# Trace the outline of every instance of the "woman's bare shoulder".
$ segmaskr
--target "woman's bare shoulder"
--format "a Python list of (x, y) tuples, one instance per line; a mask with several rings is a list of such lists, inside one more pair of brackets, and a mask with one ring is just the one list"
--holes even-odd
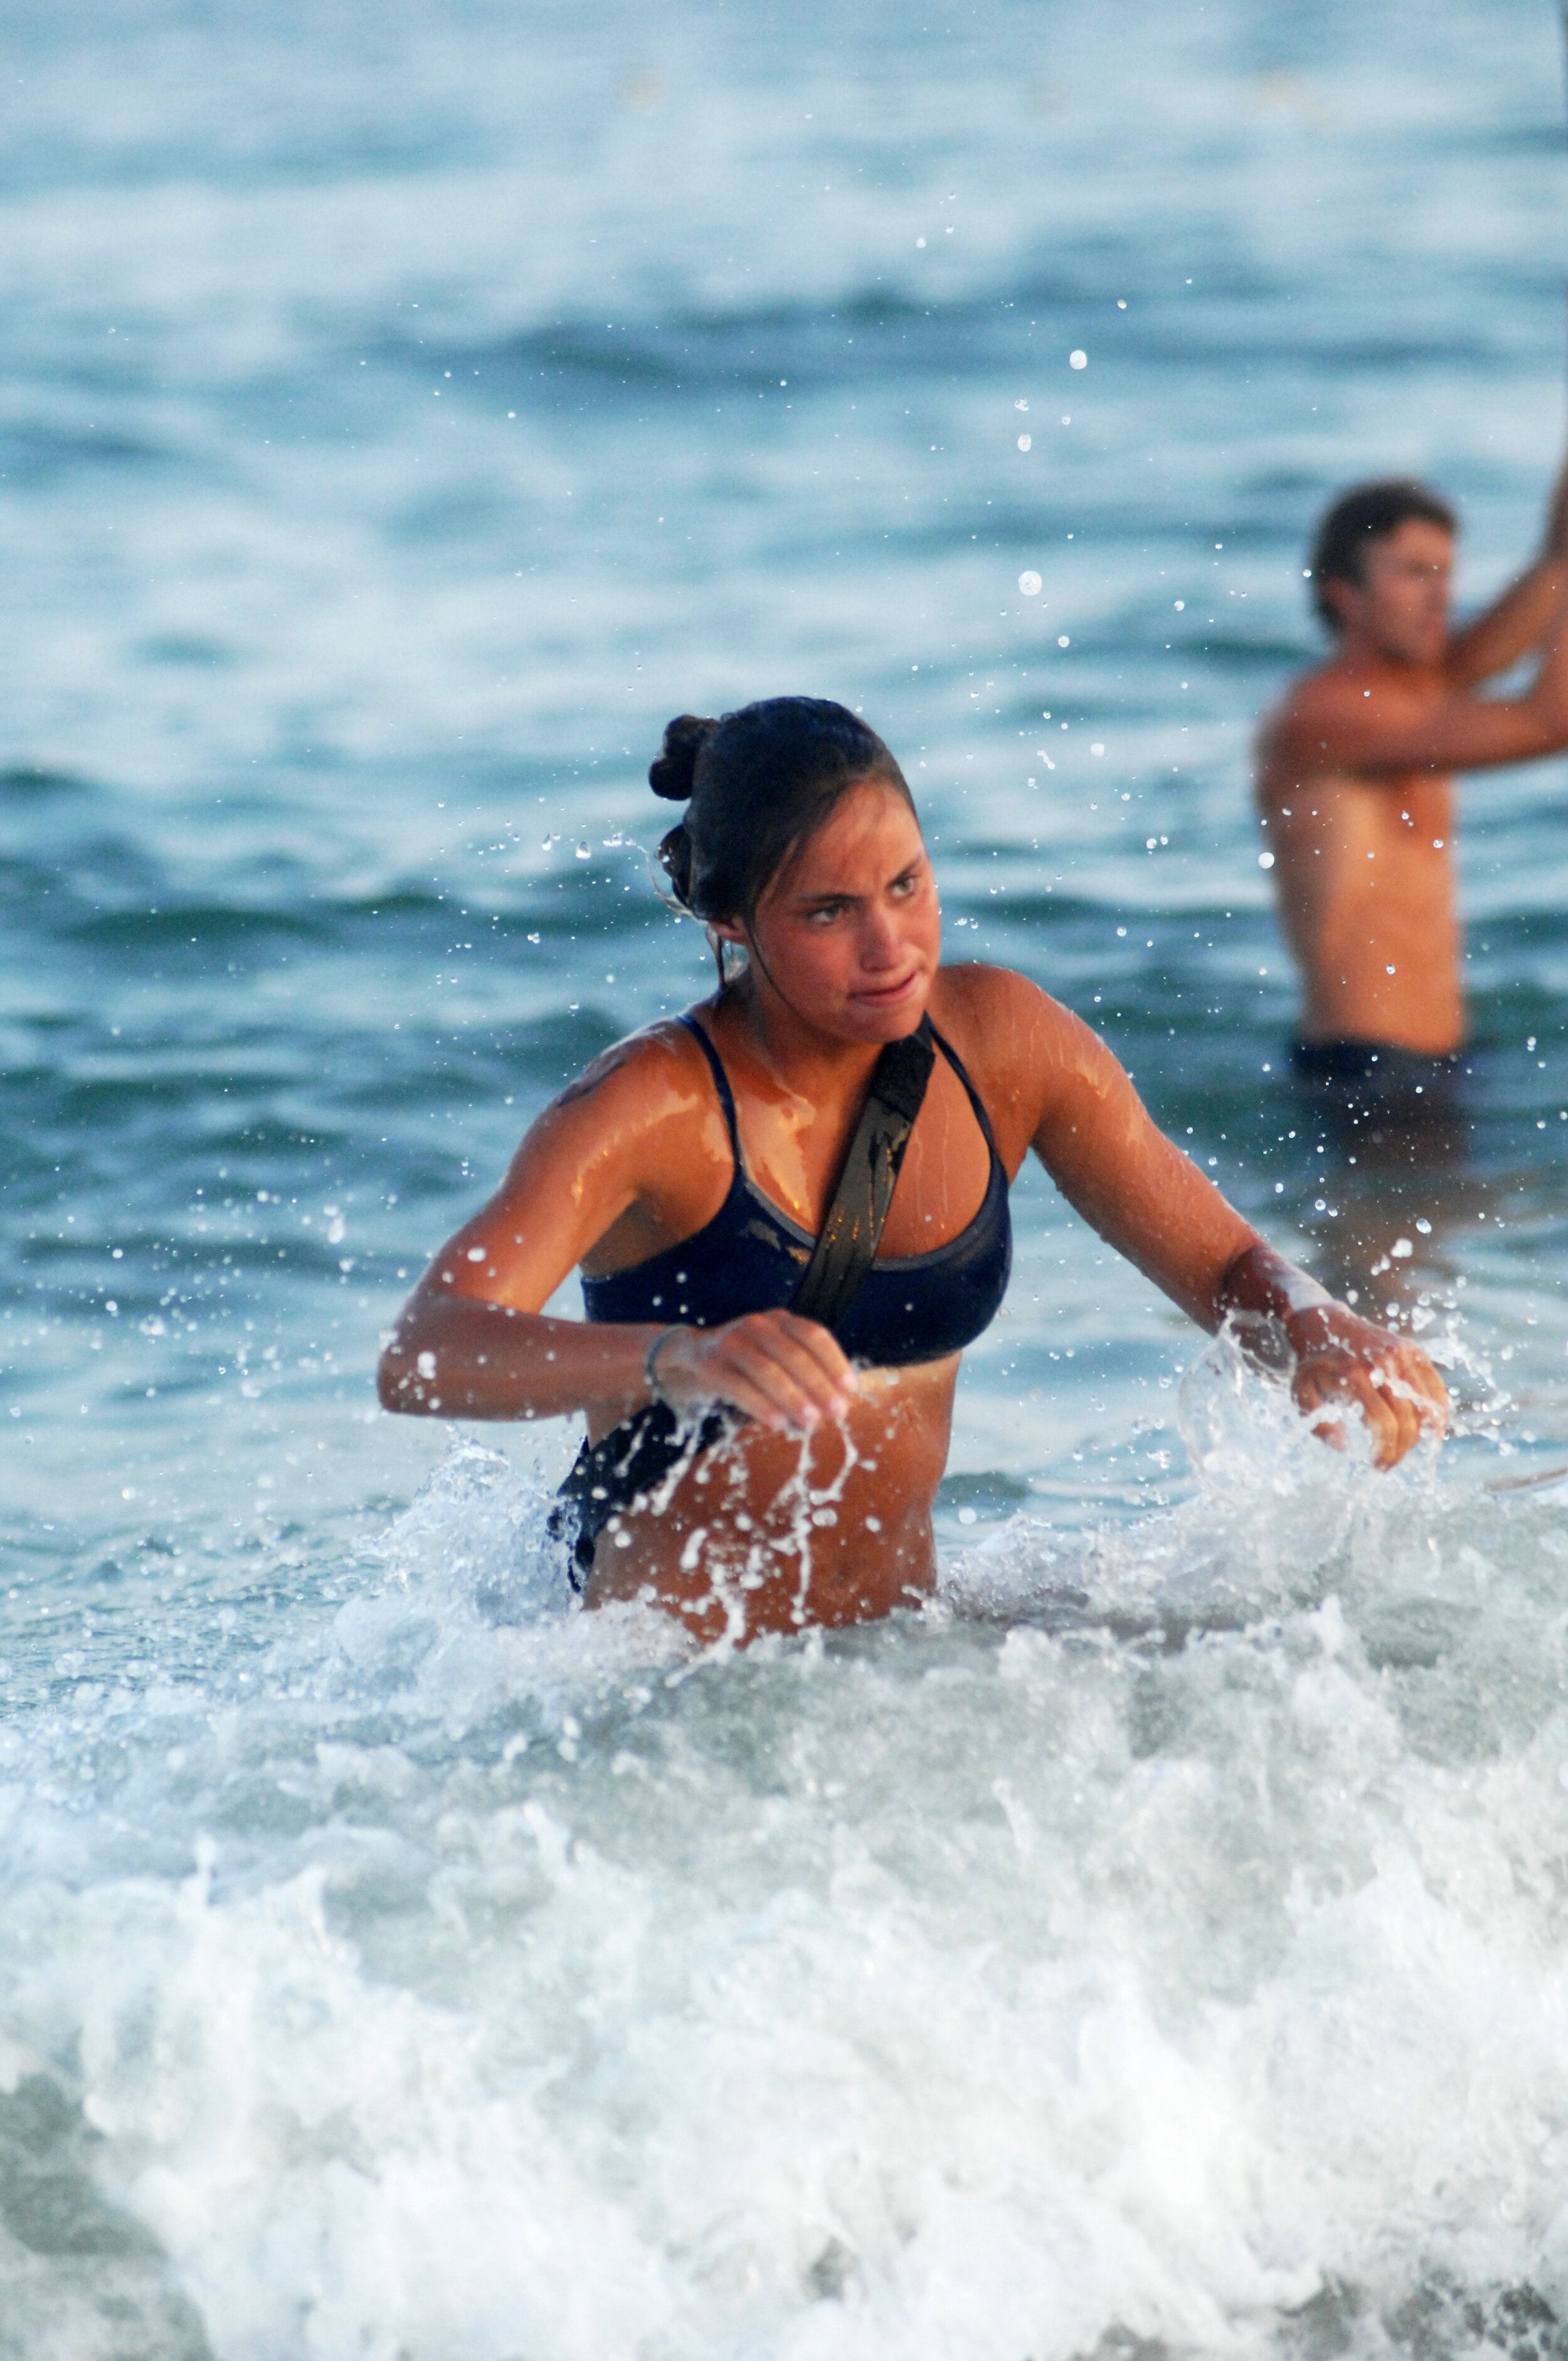
[(692, 1086), (707, 1078), (706, 1057), (688, 1025), (678, 1018), (662, 1018), (603, 1049), (554, 1097), (544, 1114), (551, 1116), (596, 1104), (621, 1121), (643, 1101), (645, 1115), (657, 1115), (673, 1089), (685, 1104)]
[(1013, 1170), (1051, 1111), (1081, 1078), (1100, 1076), (1102, 1067), (1114, 1068), (1114, 1061), (1090, 1027), (1030, 979), (1015, 972), (978, 962), (941, 969), (930, 1005), (933, 1023), (959, 1054), (992, 1121), (1005, 1159)]
[(723, 1146), (723, 1126), (702, 1049), (688, 1027), (674, 1019), (659, 1021), (608, 1047), (570, 1081), (531, 1123), (483, 1219), (495, 1213), (510, 1221), (518, 1204), (527, 1203), (534, 1227), (543, 1208), (559, 1210), (589, 1243), (634, 1199), (666, 1187), (671, 1171), (690, 1173), (693, 1137), (705, 1137), (704, 1118), (711, 1115), (719, 1131), (712, 1145), (716, 1156)]
[(939, 969), (929, 1004), (933, 1022), (975, 1071), (1022, 1058), (1030, 1063), (1075, 1043), (1084, 1028), (1069, 1009), (1020, 972), (982, 962), (962, 962)]

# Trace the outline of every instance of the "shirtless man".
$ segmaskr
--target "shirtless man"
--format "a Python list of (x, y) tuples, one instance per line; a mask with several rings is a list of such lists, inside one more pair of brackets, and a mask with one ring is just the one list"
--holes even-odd
[[(1313, 599), (1336, 644), (1327, 663), (1296, 679), (1260, 727), (1256, 795), (1277, 883), (1282, 923), (1302, 975), (1303, 1001), (1294, 1069), (1353, 1107), (1441, 1101), (1459, 1072), (1466, 1028), (1453, 885), (1454, 773), (1535, 758), (1568, 748), (1568, 467), (1553, 492), (1541, 556), (1475, 621), (1453, 629), (1448, 603), (1456, 525), (1448, 506), (1413, 481), (1376, 482), (1346, 492), (1321, 521), (1312, 555)], [(1476, 687), (1535, 649), (1541, 657), (1533, 685), (1507, 699), (1478, 697)]]

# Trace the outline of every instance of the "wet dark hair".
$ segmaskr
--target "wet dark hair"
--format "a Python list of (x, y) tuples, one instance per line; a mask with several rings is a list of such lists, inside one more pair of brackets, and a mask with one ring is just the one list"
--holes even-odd
[(886, 744), (861, 719), (839, 703), (804, 697), (782, 697), (756, 702), (716, 719), (684, 714), (670, 722), (648, 777), (655, 795), (688, 803), (685, 818), (663, 838), (659, 854), (679, 906), (698, 919), (751, 922), (770, 884), (797, 850), (820, 828), (847, 792), (868, 779), (887, 785), (915, 809), (908, 785)]
[(1335, 633), (1343, 627), (1324, 592), (1324, 583), (1333, 579), (1359, 586), (1365, 582), (1365, 563), (1368, 544), (1391, 534), (1411, 519), (1435, 523), (1453, 535), (1458, 529), (1456, 514), (1446, 502), (1415, 479), (1393, 478), (1356, 486), (1341, 496), (1320, 520), (1311, 553), (1312, 600), (1319, 617)]

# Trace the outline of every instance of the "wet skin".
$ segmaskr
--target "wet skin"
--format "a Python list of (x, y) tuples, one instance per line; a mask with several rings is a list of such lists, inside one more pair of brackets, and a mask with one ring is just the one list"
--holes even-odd
[[(900, 794), (874, 780), (853, 788), (763, 896), (751, 924), (716, 929), (751, 952), (746, 976), (698, 1010), (729, 1074), (748, 1170), (763, 1192), (809, 1232), (819, 1228), (881, 1046), (911, 1031), (926, 1010), (962, 1059), (982, 1098), (1010, 1180), (1032, 1147), (1072, 1204), (1205, 1328), (1231, 1312), (1294, 1359), (1297, 1399), (1333, 1434), (1344, 1402), (1365, 1416), (1387, 1464), (1442, 1419), (1443, 1389), (1420, 1350), (1301, 1290), (1303, 1283), (1152, 1123), (1118, 1061), (1086, 1026), (1021, 975), (978, 965), (942, 967), (937, 889), (915, 817)], [(652, 1599), (705, 1639), (877, 1617), (928, 1590), (936, 1574), (930, 1514), (948, 1445), (958, 1356), (903, 1369), (856, 1371), (827, 1329), (773, 1309), (708, 1330), (680, 1328), (660, 1348), (656, 1371), (664, 1396), (694, 1414), (716, 1401), (741, 1411), (732, 1439), (701, 1457), (599, 1538), (587, 1598)], [(723, 1203), (734, 1170), (727, 1128), (703, 1052), (682, 1026), (660, 1023), (605, 1053), (531, 1127), (499, 1191), (433, 1260), (383, 1355), (378, 1383), (387, 1407), (449, 1416), (523, 1419), (584, 1410), (596, 1440), (650, 1400), (642, 1359), (659, 1327), (546, 1319), (539, 1309), (575, 1264), (592, 1276), (631, 1267), (700, 1231)], [(988, 1185), (989, 1154), (966, 1092), (939, 1056), (905, 1159), (878, 1252), (909, 1256), (948, 1243), (974, 1218)]]
[[(1461, 1047), (1466, 1028), (1453, 882), (1454, 772), (1529, 759), (1568, 746), (1568, 500), (1561, 480), (1552, 501), (1544, 554), (1490, 609), (1461, 631), (1450, 628), (1453, 536), (1432, 522), (1413, 518), (1367, 544), (1361, 582), (1324, 584), (1342, 627), (1331, 662), (1296, 680), (1259, 730), (1256, 790), (1283, 924), (1303, 982), (1299, 1030), (1307, 1039), (1386, 1041), (1431, 1056)], [(1479, 698), (1471, 691), (1533, 649), (1542, 651), (1538, 680), (1526, 695), (1507, 700)]]
[(859, 1394), (840, 1421), (826, 1422), (809, 1435), (780, 1433), (754, 1422), (740, 1428), (732, 1440), (700, 1455), (652, 1508), (627, 1511), (601, 1534), (586, 1595), (590, 1605), (633, 1598), (656, 1600), (706, 1641), (806, 1623), (846, 1624), (879, 1617), (929, 1592), (937, 1573), (931, 1508), (947, 1454), (959, 1356), (936, 1363), (861, 1373)]

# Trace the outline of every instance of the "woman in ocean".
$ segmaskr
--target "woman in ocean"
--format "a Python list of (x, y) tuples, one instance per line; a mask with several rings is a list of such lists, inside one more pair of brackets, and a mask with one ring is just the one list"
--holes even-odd
[[(1334, 1440), (1341, 1403), (1365, 1420), (1378, 1465), (1390, 1466), (1446, 1415), (1442, 1384), (1420, 1348), (1362, 1320), (1276, 1253), (1149, 1119), (1125, 1072), (1095, 1033), (1023, 975), (979, 963), (941, 965), (938, 893), (905, 780), (881, 738), (843, 706), (781, 697), (713, 720), (675, 719), (649, 775), (655, 793), (687, 805), (660, 850), (677, 902), (744, 962), (698, 1007), (635, 1034), (597, 1058), (530, 1127), (499, 1191), (437, 1256), (407, 1303), (379, 1366), (380, 1398), (389, 1410), (510, 1421), (586, 1412), (588, 1435), (559, 1515), (588, 1605), (637, 1598), (663, 1606), (703, 1639), (876, 1617), (928, 1593), (937, 1574), (931, 1509), (945, 1463), (959, 1354), (998, 1312), (1012, 1258), (1007, 1188), (1030, 1148), (1090, 1224), (1211, 1333), (1228, 1320), (1256, 1357), (1290, 1369), (1295, 1400)], [(587, 1320), (547, 1319), (540, 1308), (580, 1264)]]

